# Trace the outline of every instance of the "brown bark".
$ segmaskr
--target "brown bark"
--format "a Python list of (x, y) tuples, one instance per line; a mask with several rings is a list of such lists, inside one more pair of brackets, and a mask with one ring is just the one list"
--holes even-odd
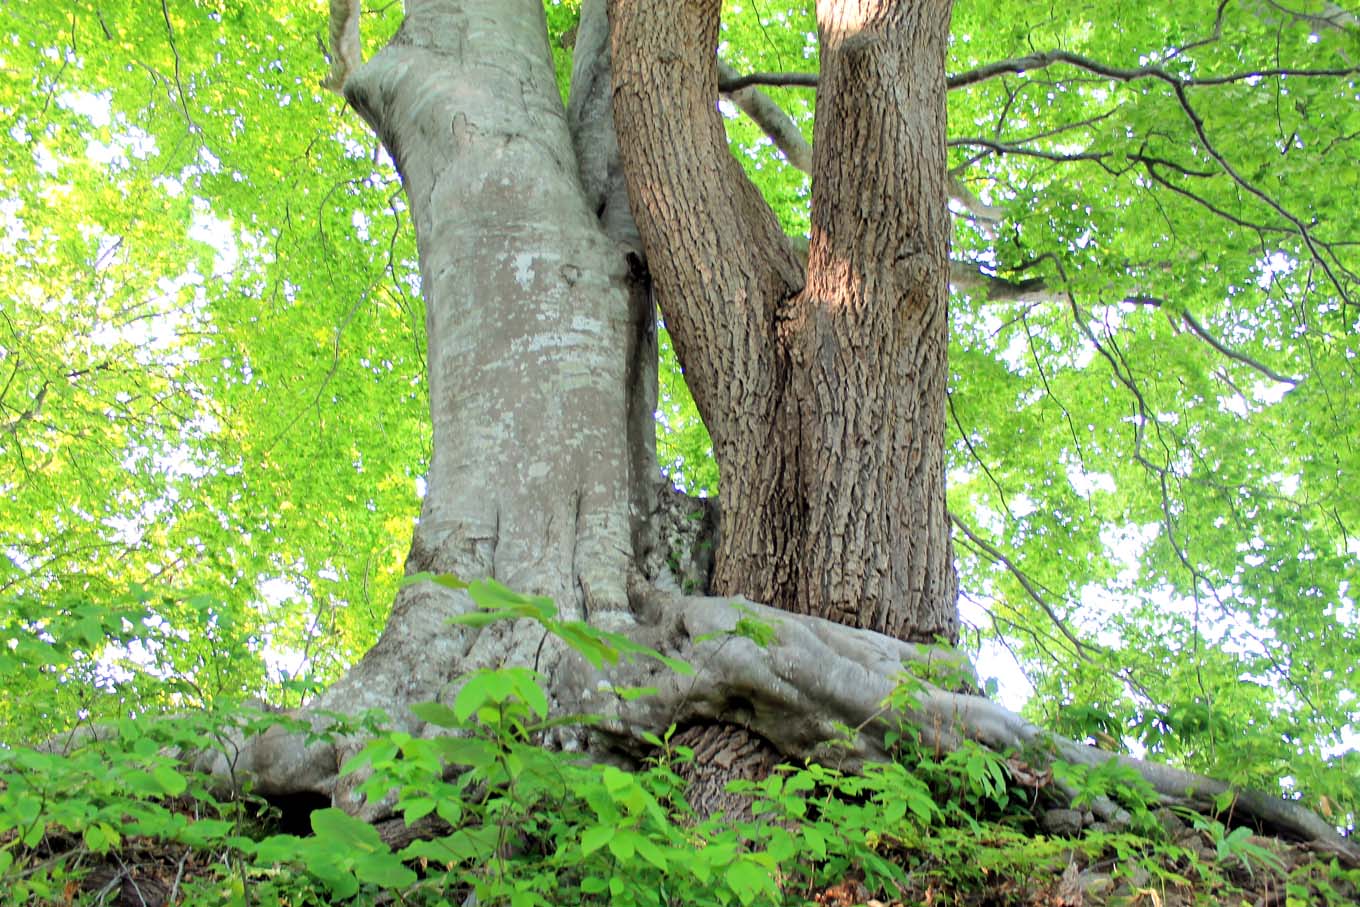
[(632, 204), (656, 283), (657, 297), (698, 406), (712, 435), (721, 477), (722, 529), (713, 589), (909, 639), (955, 638), (957, 590), (945, 508), (943, 471), (948, 221), (946, 205), (944, 60), (950, 9), (949, 1), (823, 0), (817, 6), (824, 50), (815, 146), (811, 245), (806, 289), (776, 220), (728, 151), (716, 97), (718, 0), (613, 0), (611, 6), (616, 118)]

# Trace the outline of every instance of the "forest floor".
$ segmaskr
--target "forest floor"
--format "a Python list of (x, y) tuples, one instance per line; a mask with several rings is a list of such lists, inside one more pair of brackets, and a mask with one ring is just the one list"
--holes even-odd
[[(1167, 838), (1141, 846), (1134, 835), (1093, 832), (1068, 839), (1046, 838), (1047, 848), (1026, 868), (1016, 858), (1017, 839), (1013, 830), (993, 823), (981, 823), (964, 831), (972, 839), (954, 864), (941, 854), (949, 836), (925, 848), (907, 848), (881, 841), (879, 855), (902, 868), (907, 884), (888, 894), (865, 885), (864, 875), (852, 866), (838, 883), (827, 885), (783, 884), (783, 904), (814, 904), (825, 907), (1189, 907), (1194, 904), (1239, 907), (1351, 907), (1360, 904), (1360, 868), (1314, 846), (1253, 835), (1230, 836), (1231, 844), (1214, 840), (1214, 833), (1183, 826), (1169, 829)], [(258, 904), (404, 904), (399, 893), (376, 891), (351, 898), (319, 900), (300, 889), (297, 900), (255, 899), (246, 894), (251, 885), (221, 885), (231, 880), (221, 855), (159, 840), (128, 838), (119, 849), (99, 857), (88, 855), (74, 860), (75, 871), (57, 898), (40, 903), (110, 907), (199, 907), (204, 890), (235, 888), (228, 903), (254, 906)], [(56, 836), (44, 842), (50, 859), (66, 859), (81, 848), (78, 840)], [(445, 904), (472, 904), (463, 891)]]
[[(1023, 872), (979, 872), (963, 867), (940, 866), (941, 872), (911, 874), (921, 881), (888, 901), (876, 896), (855, 878), (825, 889), (811, 900), (822, 907), (945, 907), (1193, 907), (1353, 907), (1360, 904), (1360, 871), (1348, 870), (1332, 856), (1307, 845), (1293, 844), (1273, 838), (1250, 836), (1242, 841), (1271, 856), (1247, 857), (1220, 855), (1208, 833), (1185, 830), (1171, 847), (1150, 847), (1143, 852), (1115, 846), (1093, 857), (1083, 848), (1071, 849), (1065, 870)], [(951, 870), (962, 870), (956, 881), (950, 881)]]

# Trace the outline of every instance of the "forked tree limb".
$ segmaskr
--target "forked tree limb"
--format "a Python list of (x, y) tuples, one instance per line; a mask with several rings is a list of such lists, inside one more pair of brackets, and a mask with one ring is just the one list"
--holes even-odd
[[(761, 129), (783, 155), (790, 166), (810, 175), (812, 167), (812, 147), (790, 115), (776, 102), (752, 83), (746, 83), (735, 69), (719, 59), (720, 90)], [(951, 200), (975, 219), (987, 225), (998, 224), (1005, 217), (1002, 209), (984, 202), (955, 175), (950, 173), (948, 188)], [(746, 87), (726, 88), (733, 85)]]

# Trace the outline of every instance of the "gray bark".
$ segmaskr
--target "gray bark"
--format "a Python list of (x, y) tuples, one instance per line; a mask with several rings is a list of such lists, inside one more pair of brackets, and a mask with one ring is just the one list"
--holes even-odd
[[(625, 585), (635, 546), (655, 501), (653, 426), (655, 351), (651, 310), (623, 247), (605, 232), (583, 189), (571, 133), (550, 62), (542, 5), (536, 0), (410, 0), (403, 25), (391, 43), (344, 81), (344, 96), (376, 131), (399, 168), (415, 225), (426, 306), (433, 449), (425, 496), (407, 570), (494, 578), (521, 592), (550, 596), (564, 615), (608, 625), (628, 609)], [(408, 705), (436, 698), (461, 674), (484, 665), (533, 662), (553, 679), (566, 709), (581, 681), (578, 664), (553, 645), (537, 651), (541, 635), (510, 627), (477, 634), (450, 629), (444, 620), (470, 606), (465, 597), (429, 582), (402, 589), (380, 640), (350, 673), (321, 697), (314, 709), (356, 714), (370, 708), (384, 708), (399, 728), (420, 732)], [(358, 742), (302, 749), (295, 737), (279, 734), (249, 742), (238, 756), (236, 770), (252, 774), (260, 791), (309, 790), (330, 794), (345, 808), (362, 811), (335, 772)], [(606, 129), (598, 101), (576, 119), (581, 131)]]

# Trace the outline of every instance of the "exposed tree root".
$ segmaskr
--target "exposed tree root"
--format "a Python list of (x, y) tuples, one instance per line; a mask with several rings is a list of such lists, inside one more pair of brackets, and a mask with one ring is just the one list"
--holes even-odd
[[(443, 619), (472, 606), (462, 595), (431, 589), (404, 620), (394, 620), (380, 645), (304, 715), (321, 727), (327, 711), (353, 714), (371, 706), (385, 708), (396, 726), (411, 733), (438, 733), (441, 729), (422, 726), (406, 709), (413, 702), (451, 696), (459, 673), (496, 664), (528, 664), (543, 672), (558, 710), (604, 716), (589, 740), (581, 730), (552, 741), (555, 746), (644, 752), (641, 733), (714, 720), (739, 725), (770, 741), (786, 759), (819, 761), (852, 769), (866, 761), (887, 758), (883, 735), (905, 720), (919, 728), (925, 744), (947, 752), (969, 739), (997, 751), (1019, 751), (1028, 765), (1041, 773), (1057, 760), (1088, 766), (1115, 759), (1145, 779), (1165, 803), (1215, 815), (1218, 795), (1233, 791), (1228, 820), (1271, 834), (1307, 841), (1360, 866), (1360, 847), (1302, 805), (1189, 772), (1104, 751), (1052, 735), (985, 697), (924, 682), (911, 711), (898, 715), (883, 707), (907, 664), (918, 677), (971, 677), (971, 666), (954, 651), (903, 642), (870, 632), (730, 598), (688, 597), (661, 591), (639, 579), (630, 592), (635, 611), (594, 614), (592, 621), (693, 665), (694, 675), (680, 675), (651, 660), (639, 660), (596, 672), (533, 622), (494, 624), (479, 632), (448, 628)], [(339, 768), (362, 741), (307, 745), (299, 734), (273, 732), (242, 742), (231, 760), (219, 754), (200, 765), (224, 779), (250, 774), (258, 791), (274, 795), (307, 791), (326, 794), (341, 807), (372, 820), (385, 816), (384, 803), (361, 803), (352, 792), (358, 779), (340, 776)], [(742, 618), (774, 629), (765, 646), (743, 635)], [(627, 702), (614, 688), (652, 686), (657, 694)], [(1118, 818), (1119, 807), (1106, 801), (1093, 807), (1104, 819)], [(408, 661), (400, 653), (418, 644), (425, 655)]]
[[(956, 652), (911, 644), (815, 618), (792, 615), (752, 603), (741, 604), (761, 620), (778, 625), (774, 641), (764, 647), (732, 633), (740, 616), (729, 599), (669, 597), (638, 589), (652, 625), (664, 628), (663, 637), (684, 642), (671, 653), (688, 659), (698, 670), (697, 677), (664, 677), (660, 695), (621, 706), (623, 724), (663, 718), (668, 705), (681, 717), (701, 716), (741, 723), (767, 738), (786, 755), (824, 760), (884, 758), (883, 735), (899, 719), (882, 708), (907, 662), (947, 674), (964, 666)], [(969, 739), (996, 751), (1019, 750), (1040, 770), (1057, 761), (1089, 766), (1115, 759), (1146, 780), (1167, 805), (1183, 805), (1208, 814), (1217, 813), (1215, 799), (1230, 790), (1235, 797), (1229, 810), (1233, 823), (1253, 825), (1265, 832), (1317, 843), (1353, 861), (1360, 861), (1360, 848), (1319, 816), (1299, 804), (1186, 771), (1098, 749), (1046, 732), (995, 702), (969, 692), (952, 692), (926, 681), (906, 719), (921, 729), (925, 743), (946, 751)], [(858, 729), (852, 748), (829, 747), (839, 722)], [(1114, 817), (1116, 806), (1096, 804), (1106, 818)]]

